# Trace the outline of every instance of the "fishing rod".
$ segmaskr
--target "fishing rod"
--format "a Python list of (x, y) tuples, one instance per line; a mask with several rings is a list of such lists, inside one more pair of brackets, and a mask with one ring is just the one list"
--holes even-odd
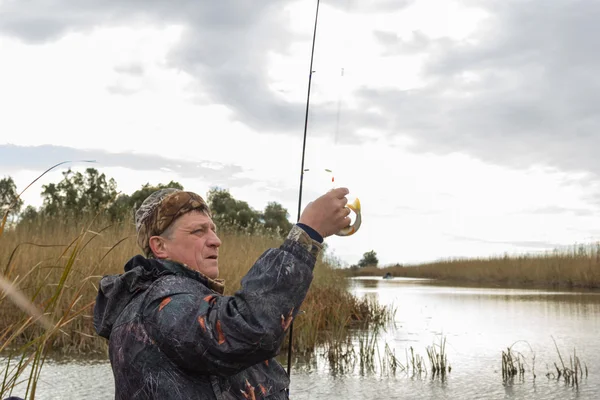
[[(299, 221), (301, 216), (302, 195), (304, 172), (309, 170), (304, 168), (308, 122), (310, 103), (310, 99), (312, 76), (315, 71), (313, 69), (314, 53), (316, 38), (320, 0), (317, 0), (316, 7), (314, 26), (309, 72), (307, 94), (305, 115), (303, 139), (302, 154), (300, 173), (299, 192), (297, 216), (297, 221)], [(359, 199), (357, 198), (351, 203), (349, 203), (345, 206), (356, 214), (356, 218), (354, 223), (336, 233), (337, 236), (349, 236), (355, 233), (359, 228), (361, 224), (361, 207)], [(287, 375), (291, 378), (291, 366), (293, 335), (293, 329), (294, 323), (292, 319), (289, 330), (288, 358)], [(289, 396), (289, 388), (286, 390)], [(332, 173), (330, 169), (325, 170)], [(336, 140), (337, 138), (337, 128), (336, 130)], [(339, 118), (339, 109), (338, 111), (338, 120)]]
[[(317, 29), (319, 8), (320, 0), (317, 0), (313, 34), (308, 83), (308, 84), (304, 128), (303, 140), (302, 155), (300, 173), (299, 191), (298, 206), (297, 221), (300, 221), (301, 211), (302, 195), (304, 171), (305, 154), (307, 133), (309, 110), (312, 76), (315, 71), (313, 71), (313, 67), (314, 53)], [(289, 378), (291, 375), (291, 363), (292, 353), (293, 331), (294, 323), (292, 319), (289, 332), (288, 357), (287, 373)], [(287, 390), (289, 396), (289, 386)]]

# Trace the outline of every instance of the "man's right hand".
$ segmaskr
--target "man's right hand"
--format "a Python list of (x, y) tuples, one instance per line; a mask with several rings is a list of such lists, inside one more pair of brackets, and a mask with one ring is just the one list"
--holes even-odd
[(350, 191), (346, 188), (336, 188), (321, 196), (308, 204), (302, 213), (299, 222), (308, 225), (320, 234), (324, 238), (332, 235), (344, 228), (350, 225), (351, 221), (349, 215), (351, 211), (345, 207), (348, 202), (346, 196)]

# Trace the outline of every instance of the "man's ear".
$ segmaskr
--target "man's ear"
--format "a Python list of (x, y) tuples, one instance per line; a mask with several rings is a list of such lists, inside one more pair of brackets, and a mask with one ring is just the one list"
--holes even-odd
[(164, 238), (157, 236), (152, 236), (149, 240), (149, 244), (150, 248), (154, 254), (157, 259), (166, 259), (168, 256), (167, 247)]

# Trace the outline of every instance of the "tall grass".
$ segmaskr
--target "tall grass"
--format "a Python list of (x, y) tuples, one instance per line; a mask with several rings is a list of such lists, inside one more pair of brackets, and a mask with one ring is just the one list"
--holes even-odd
[(479, 284), (489, 284), (507, 286), (531, 286), (561, 288), (600, 288), (600, 243), (586, 246), (577, 246), (561, 250), (557, 250), (543, 254), (448, 260), (413, 266), (396, 265), (383, 268), (370, 267), (357, 269), (347, 270), (346, 274), (353, 276), (382, 276), (389, 271), (394, 277), (406, 277), (435, 279), (447, 281), (454, 283)]
[[(1, 379), (0, 398), (10, 394), (10, 389), (21, 380), (29, 381), (26, 398), (34, 398), (36, 382), (45, 359), (50, 355), (107, 355), (107, 341), (96, 335), (93, 326), (93, 308), (99, 279), (104, 275), (122, 273), (125, 262), (140, 252), (135, 241), (134, 222), (110, 223), (95, 217), (86, 221), (70, 222), (58, 221), (46, 221), (5, 230), (0, 238), (0, 283), (4, 294), (0, 298), (0, 354), (8, 360)], [(359, 299), (351, 295), (341, 274), (321, 259), (317, 264), (313, 283), (294, 325), (294, 352), (309, 353), (318, 345), (328, 341), (343, 340), (344, 333), (355, 324), (365, 326), (385, 319), (388, 310), (371, 301)], [(226, 280), (226, 294), (233, 294), (240, 286), (240, 281), (256, 260), (267, 248), (278, 247), (283, 239), (267, 232), (250, 234), (225, 230), (219, 234), (223, 242), (220, 252), (220, 277)], [(287, 349), (288, 340), (284, 340), (282, 352)], [(32, 371), (25, 377), (21, 376), (25, 370)]]
[[(2, 383), (0, 387), (0, 397), (11, 394), (13, 388), (23, 382), (27, 382), (25, 398), (34, 399), (41, 370), (54, 338), (69, 334), (64, 329), (82, 315), (94, 303), (81, 303), (84, 285), (78, 285), (66, 301), (64, 295), (68, 285), (67, 280), (73, 269), (78, 254), (88, 243), (84, 242), (85, 234), (80, 234), (63, 250), (58, 259), (65, 258), (63, 265), (55, 271), (56, 279), (48, 282), (49, 272), (44, 279), (39, 276), (43, 273), (40, 262), (28, 269), (22, 270), (15, 268), (16, 253), (20, 246), (16, 246), (9, 256), (0, 279), (4, 291), (0, 300), (2, 315), (0, 329), (0, 354), (7, 356), (7, 362), (4, 367)], [(8, 236), (4, 230), (5, 217), (0, 230), (0, 235)], [(29, 366), (29, 373), (27, 377), (21, 377)], [(28, 245), (36, 246), (33, 242)], [(84, 284), (87, 279), (80, 281)]]
[[(53, 350), (68, 354), (78, 353), (105, 352), (106, 341), (95, 334), (92, 323), (92, 307), (97, 291), (98, 280), (104, 275), (122, 273), (125, 262), (140, 251), (135, 242), (135, 231), (132, 223), (113, 224), (94, 221), (80, 224), (66, 224), (60, 223), (32, 225), (5, 232), (0, 249), (0, 265), (6, 278), (13, 281), (14, 285), (41, 308), (49, 302), (55, 304), (53, 318), (61, 316), (63, 311), (70, 307), (77, 295), (77, 303), (87, 305), (86, 311), (70, 321), (68, 329), (62, 330), (49, 344)], [(296, 319), (294, 331), (295, 350), (310, 351), (321, 336), (327, 336), (337, 328), (349, 326), (354, 322), (367, 322), (380, 317), (387, 310), (367, 300), (360, 300), (348, 293), (346, 283), (337, 270), (320, 260), (317, 264), (313, 284), (302, 307), (303, 313)], [(226, 280), (226, 294), (232, 294), (239, 288), (241, 279), (257, 259), (266, 249), (279, 246), (282, 240), (273, 236), (245, 234), (226, 232), (220, 234), (223, 244), (220, 250), (220, 277)], [(0, 329), (5, 329), (19, 321), (23, 314), (20, 308), (4, 300), (0, 312)], [(12, 342), (26, 342), (40, 334), (43, 328), (32, 325), (15, 337)], [(63, 288), (58, 296), (55, 292), (58, 284)]]

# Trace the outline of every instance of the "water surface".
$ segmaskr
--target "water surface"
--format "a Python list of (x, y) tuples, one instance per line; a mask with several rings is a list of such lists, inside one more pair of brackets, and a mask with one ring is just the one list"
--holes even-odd
[[(314, 357), (308, 361), (298, 361), (292, 370), (291, 397), (295, 399), (568, 399), (600, 399), (600, 338), (600, 292), (590, 292), (449, 287), (418, 279), (355, 278), (351, 280), (353, 292), (359, 296), (367, 296), (397, 308), (395, 320), (378, 339), (379, 358), (383, 358), (385, 345), (394, 351), (400, 363), (406, 364), (406, 353), (410, 348), (428, 361), (426, 348), (446, 339), (446, 353), (452, 371), (443, 379), (397, 371), (393, 374), (380, 363), (371, 371), (361, 369), (358, 360), (350, 370), (340, 371), (332, 369), (326, 357)], [(67, 362), (48, 362), (42, 371), (38, 399), (84, 398), (92, 400), (113, 399), (114, 389), (110, 365), (105, 362), (84, 363), (71, 360)], [(576, 388), (546, 377), (547, 372), (555, 372), (554, 363), (560, 364), (553, 337), (566, 364), (575, 349), (583, 364), (587, 364), (589, 374)], [(501, 352), (511, 345), (514, 350), (522, 353), (527, 363), (525, 376), (508, 383), (503, 382), (501, 371)], [(286, 355), (280, 357), (285, 366)]]

